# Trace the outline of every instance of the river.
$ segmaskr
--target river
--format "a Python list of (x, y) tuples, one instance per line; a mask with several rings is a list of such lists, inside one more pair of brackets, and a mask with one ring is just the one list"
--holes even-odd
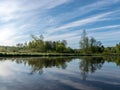
[(27, 57), (25, 58), (0, 58), (0, 90), (120, 90), (120, 58), (114, 57), (39, 57)]

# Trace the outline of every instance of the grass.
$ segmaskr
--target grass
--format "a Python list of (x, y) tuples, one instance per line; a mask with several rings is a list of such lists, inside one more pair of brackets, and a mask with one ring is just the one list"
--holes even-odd
[(26, 53), (28, 52), (23, 53), (22, 51), (22, 53), (16, 52), (0, 52), (0, 57), (31, 57), (29, 56), (33, 57), (37, 57), (50, 56), (103, 56), (116, 55), (114, 54), (88, 54), (74, 53), (34, 53), (32, 52), (28, 53), (30, 52)]
[(76, 54), (70, 53), (72, 54), (66, 53), (18, 53), (14, 52), (16, 53), (11, 52), (5, 53), (1, 52), (3, 53), (0, 53), (1, 58), (2, 57), (6, 57), (9, 56), (7, 57), (12, 56), (36, 56), (34, 57), (40, 56), (38, 57), (43, 56), (74, 56)]

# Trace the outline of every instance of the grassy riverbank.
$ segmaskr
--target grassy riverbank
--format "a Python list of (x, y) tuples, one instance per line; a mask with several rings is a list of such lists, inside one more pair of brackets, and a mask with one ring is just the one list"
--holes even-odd
[(0, 57), (9, 57), (16, 56), (29, 57), (29, 56), (36, 57), (49, 56), (83, 56), (83, 54), (69, 53), (0, 53)]
[(0, 54), (0, 57), (15, 57), (13, 56), (18, 57), (16, 56), (20, 57), (18, 56), (23, 57), (30, 57), (28, 56), (36, 57), (49, 56), (120, 56), (120, 54), (89, 54), (75, 53), (20, 53), (16, 52), (18, 53), (14, 52), (16, 53), (10, 52), (5, 53), (7, 52), (3, 53), (2, 51)]

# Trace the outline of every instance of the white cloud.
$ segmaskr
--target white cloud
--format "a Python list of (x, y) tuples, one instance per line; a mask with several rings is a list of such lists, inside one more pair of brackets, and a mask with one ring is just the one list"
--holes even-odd
[(24, 35), (24, 31), (25, 32), (23, 28), (26, 26), (17, 27), (17, 25), (13, 23), (9, 24), (7, 24), (1, 27), (0, 28), (0, 45), (11, 46), (11, 45), (15, 45), (17, 43), (21, 42), (23, 39), (28, 37), (28, 35)]
[(68, 40), (68, 38), (70, 38), (76, 35), (76, 33), (67, 33), (65, 34), (57, 35), (49, 36), (48, 36), (44, 39), (49, 40), (65, 40), (63, 39)]
[[(29, 33), (30, 35), (34, 30), (30, 29), (33, 28), (35, 28), (37, 26), (38, 27), (37, 21), (40, 20), (40, 19), (37, 18), (40, 18), (42, 19), (41, 20), (43, 20), (42, 16), (40, 16), (41, 15), (43, 14), (40, 14), (39, 17), (38, 16), (37, 17), (38, 13), (43, 12), (44, 9), (49, 9), (54, 8), (62, 4), (69, 2), (71, 0), (48, 0), (50, 1), (46, 0), (34, 0), (34, 3), (33, 1), (25, 0), (3, 0), (5, 1), (0, 1), (0, 25), (1, 23), (0, 28), (0, 45), (14, 45), (19, 42), (29, 37)], [(51, 18), (50, 20), (48, 17), (49, 21), (48, 23), (52, 23), (55, 21)], [(36, 24), (37, 24), (37, 25), (34, 25)]]
[[(49, 11), (51, 11), (51, 9), (56, 8), (56, 7), (64, 4), (68, 4), (70, 2), (71, 6), (73, 0), (36, 0), (32, 1), (28, 0), (2, 0), (4, 1), (0, 1), (0, 44), (3, 45), (15, 45), (15, 43), (25, 41), (23, 40), (28, 40), (29, 34), (41, 34), (42, 31), (46, 36), (45, 40), (46, 39), (51, 40), (60, 40), (65, 39), (69, 41), (71, 44), (70, 40), (71, 41), (74, 43), (76, 43), (79, 39), (80, 36), (77, 35), (81, 33), (81, 28), (84, 29), (83, 27), (88, 25), (103, 21), (108, 20), (115, 20), (115, 18), (118, 19), (120, 10), (118, 9), (117, 9), (113, 11), (107, 10), (107, 12), (104, 12), (106, 11), (91, 14), (88, 13), (90, 12), (100, 10), (100, 11), (106, 9), (110, 6), (119, 2), (120, 2), (120, 0), (102, 0), (85, 5), (73, 8), (75, 9), (73, 10), (66, 11), (63, 13), (55, 16), (53, 15), (49, 15)], [(114, 25), (110, 26), (111, 25), (93, 28), (88, 28), (88, 31), (93, 31), (93, 32), (97, 30), (112, 29), (119, 28), (119, 25), (115, 23)], [(74, 18), (79, 16), (80, 17), (84, 15), (86, 14), (90, 14), (88, 15), (81, 19), (77, 19), (75, 22)], [(74, 19), (73, 20), (65, 24), (61, 23), (63, 22), (72, 19)], [(95, 36), (99, 36), (103, 34), (101, 33), (97, 34), (96, 32)], [(76, 27), (80, 27), (78, 31), (78, 29), (77, 30), (75, 29)], [(116, 34), (113, 35), (118, 35), (116, 30)], [(106, 36), (110, 37), (110, 35), (105, 36), (108, 37)], [(56, 13), (58, 12), (54, 12), (52, 13)], [(113, 17), (116, 16), (117, 14), (117, 17)], [(68, 30), (71, 29), (73, 30)], [(54, 35), (57, 34), (59, 35)]]
[(115, 43), (111, 43), (114, 44), (118, 43), (119, 42), (120, 34), (120, 30), (119, 32), (120, 27), (119, 29), (115, 29), (113, 27), (110, 31), (98, 32), (100, 33), (96, 32), (89, 33), (89, 36), (92, 36), (96, 38), (96, 39), (102, 41), (100, 42), (105, 42), (103, 43), (109, 46), (110, 46), (108, 42), (112, 42), (110, 41), (115, 42), (117, 42)]
[(70, 28), (73, 28), (74, 27), (86, 25), (90, 23), (94, 23), (99, 21), (104, 17), (105, 17), (110, 14), (114, 12), (108, 12), (106, 13), (105, 13), (97, 15), (92, 16), (81, 20), (76, 20), (78, 21), (71, 22), (62, 26), (56, 28), (52, 30), (50, 30), (46, 31), (50, 34), (53, 33), (63, 30)]
[(20, 18), (16, 16), (18, 16), (23, 14), (24, 13), (28, 13), (32, 11), (33, 14), (33, 10), (38, 10), (42, 12), (43, 11), (41, 10), (54, 8), (62, 4), (64, 4), (70, 1), (71, 0), (56, 0), (58, 1), (54, 0), (34, 0), (34, 2), (29, 0), (3, 0), (5, 1), (1, 1), (0, 4), (0, 20), (4, 21), (8, 21), (15, 18), (15, 17)]
[(56, 19), (57, 20), (58, 20), (60, 16), (61, 17), (63, 18), (59, 20), (62, 21), (63, 21), (71, 19), (82, 16), (86, 14), (88, 14), (97, 10), (99, 10), (97, 11), (105, 9), (112, 5), (120, 2), (120, 0), (98, 0), (100, 1), (96, 1), (86, 5), (81, 6), (80, 4), (80, 7), (78, 7), (71, 11), (71, 10), (68, 11), (57, 16)]
[[(67, 3), (71, 0), (34, 0), (34, 2), (32, 1), (26, 0), (22, 0), (21, 6), (22, 4), (22, 7), (23, 5), (22, 10), (27, 11), (31, 10), (29, 11), (33, 10), (38, 9), (40, 10), (51, 9), (63, 4)], [(25, 9), (25, 7), (26, 7), (26, 8)]]
[(94, 28), (89, 28), (88, 31), (96, 31), (100, 30), (111, 29), (120, 28), (120, 25), (107, 25), (109, 26), (105, 26)]

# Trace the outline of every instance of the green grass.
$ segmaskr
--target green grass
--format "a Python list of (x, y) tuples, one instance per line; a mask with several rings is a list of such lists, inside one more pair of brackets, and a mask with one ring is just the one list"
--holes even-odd
[[(81, 54), (81, 53), (36, 53), (35, 52), (33, 53), (33, 52), (29, 52), (28, 53), (26, 52), (24, 53), (22, 52), (22, 53), (19, 53), (19, 52), (0, 52), (0, 57), (17, 57), (18, 56), (19, 57), (20, 56), (20, 57), (29, 57), (32, 56), (32, 57), (42, 57), (42, 56), (106, 56), (106, 54), (100, 54), (98, 53), (98, 54)], [(112, 54), (109, 54), (107, 56)], [(113, 55), (113, 54), (112, 55)], [(114, 55), (115, 55), (115, 54)]]
[(1, 56), (5, 57), (3, 56), (7, 57), (8, 56), (73, 56), (77, 54), (71, 53), (72, 54), (66, 53), (20, 53), (14, 52), (16, 53), (12, 52), (9, 52), (5, 53), (1, 52), (0, 55)]

